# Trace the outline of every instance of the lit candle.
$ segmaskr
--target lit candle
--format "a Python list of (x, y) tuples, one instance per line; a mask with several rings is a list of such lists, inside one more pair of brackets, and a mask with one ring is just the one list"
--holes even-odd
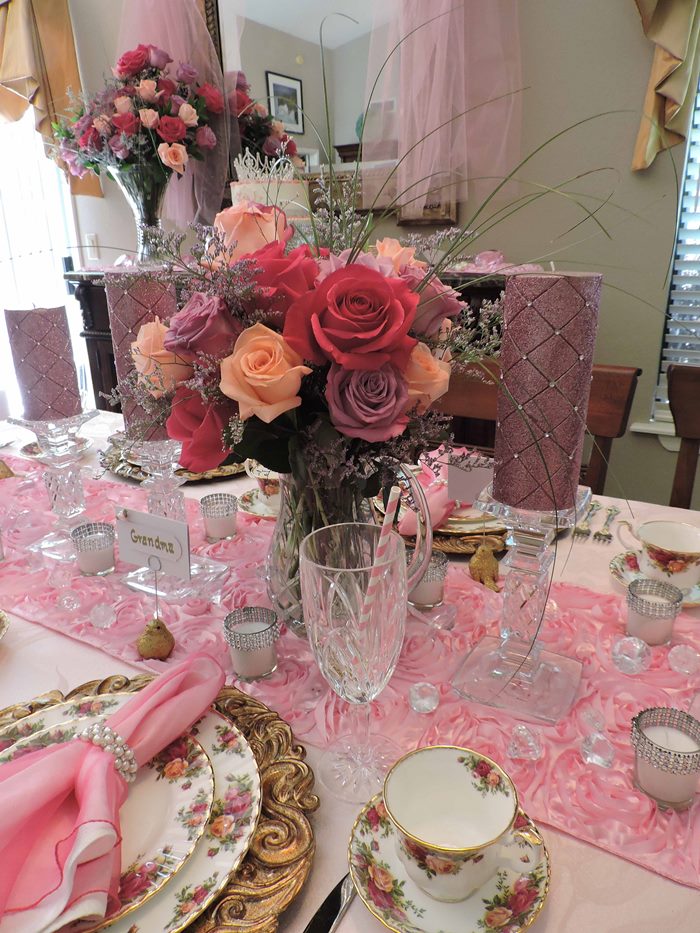
[(221, 493), (215, 493), (202, 497), (200, 504), (200, 510), (203, 517), (206, 537), (210, 541), (215, 541), (236, 536), (236, 519), (238, 504), (237, 498), (231, 494)]
[(627, 603), (628, 610), (627, 619), (627, 634), (640, 639), (649, 645), (667, 644), (671, 641), (675, 619), (680, 609), (683, 596), (679, 589), (669, 584), (647, 579), (633, 580), (628, 590)]
[(105, 575), (114, 571), (115, 561), (114, 545), (115, 535), (114, 527), (108, 523), (100, 522), (92, 522), (79, 525), (71, 531), (71, 536), (75, 548), (78, 567), (84, 575)]
[(276, 614), (271, 610), (259, 607), (245, 607), (229, 613), (224, 620), (224, 634), (228, 644), (235, 675), (241, 680), (250, 681), (260, 679), (274, 672), (277, 666), (276, 643), (279, 633)]
[(632, 720), (632, 743), (636, 751), (635, 770), (635, 783), (643, 791), (655, 800), (663, 808), (684, 809), (692, 805), (700, 774), (700, 721), (682, 711), (669, 708), (646, 709)]

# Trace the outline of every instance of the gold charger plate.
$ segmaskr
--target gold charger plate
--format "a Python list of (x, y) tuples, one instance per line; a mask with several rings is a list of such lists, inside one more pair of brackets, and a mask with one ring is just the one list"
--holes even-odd
[[(111, 444), (104, 450), (100, 452), (100, 460), (103, 467), (117, 476), (141, 482), (147, 479), (149, 474), (139, 465), (131, 462), (126, 458), (122, 449)], [(244, 464), (234, 463), (221, 466), (215, 469), (199, 473), (182, 469), (176, 470), (177, 474), (184, 477), (186, 482), (195, 482), (230, 478), (246, 471)]]
[[(448, 554), (473, 555), (481, 544), (485, 544), (496, 552), (505, 551), (507, 547), (505, 540), (507, 534), (464, 535), (460, 536), (453, 534), (446, 535), (434, 532), (432, 550)], [(407, 543), (414, 544), (416, 538), (406, 538)]]
[[(314, 774), (305, 762), (305, 749), (295, 741), (289, 726), (264, 704), (232, 687), (223, 687), (213, 706), (236, 724), (248, 740), (258, 765), (263, 791), (262, 811), (247, 854), (240, 867), (229, 879), (220, 898), (187, 928), (195, 933), (274, 933), (278, 928), (279, 916), (294, 900), (308, 877), (315, 850), (315, 839), (308, 816), (318, 808), (319, 799), (313, 792)], [(64, 695), (55, 689), (26, 703), (17, 704), (0, 711), (0, 727), (16, 722), (30, 714), (70, 699), (141, 690), (152, 679), (152, 675), (141, 675), (130, 680), (119, 674), (103, 680), (86, 683)]]

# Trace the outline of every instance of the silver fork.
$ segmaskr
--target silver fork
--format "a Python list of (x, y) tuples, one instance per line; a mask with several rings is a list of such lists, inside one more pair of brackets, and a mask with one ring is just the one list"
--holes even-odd
[(612, 522), (620, 512), (620, 509), (614, 506), (606, 508), (607, 515), (603, 526), (600, 530), (596, 531), (593, 535), (594, 540), (600, 541), (609, 544), (613, 536), (609, 529)]
[(601, 507), (601, 503), (596, 500), (592, 500), (588, 507), (584, 518), (580, 523), (576, 525), (573, 531), (573, 535), (577, 537), (587, 537), (591, 535), (590, 520), (593, 516)]

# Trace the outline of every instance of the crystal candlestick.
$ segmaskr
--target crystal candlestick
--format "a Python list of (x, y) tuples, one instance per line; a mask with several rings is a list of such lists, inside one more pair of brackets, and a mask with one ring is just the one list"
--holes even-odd
[(588, 504), (591, 490), (580, 486), (574, 507), (556, 512), (539, 512), (519, 509), (497, 501), (488, 487), (474, 505), (476, 509), (501, 517), (511, 529), (507, 540), (510, 550), (502, 565), (509, 569), (505, 579), (500, 637), (487, 636), (474, 647), (458, 668), (451, 684), (461, 696), (484, 704), (507, 709), (519, 718), (531, 718), (554, 723), (566, 714), (574, 700), (580, 680), (582, 667), (579, 661), (543, 649), (538, 635), (545, 616), (550, 577), (555, 555), (550, 546), (557, 531), (573, 526)]

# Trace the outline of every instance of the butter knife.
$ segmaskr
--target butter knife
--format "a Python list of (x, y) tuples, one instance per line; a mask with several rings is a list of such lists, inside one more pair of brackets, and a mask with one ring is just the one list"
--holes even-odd
[(305, 928), (303, 933), (335, 933), (342, 919), (350, 905), (355, 895), (355, 887), (348, 873), (331, 891)]

